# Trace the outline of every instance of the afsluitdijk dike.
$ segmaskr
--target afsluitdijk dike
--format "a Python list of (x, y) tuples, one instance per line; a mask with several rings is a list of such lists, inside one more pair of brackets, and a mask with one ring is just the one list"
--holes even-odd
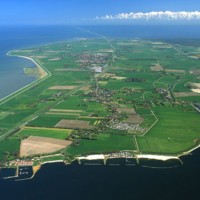
[(137, 164), (143, 159), (164, 161), (177, 160), (181, 162), (180, 156), (188, 154), (199, 146), (200, 138), (200, 116), (198, 110), (200, 106), (200, 65), (198, 61), (199, 56), (197, 47), (180, 44), (176, 44), (159, 41), (123, 39), (108, 39), (104, 37), (100, 39), (83, 39), (58, 43), (23, 50), (10, 51), (8, 55), (21, 57), (32, 60), (39, 70), (40, 75), (39, 79), (1, 100), (0, 105), (0, 158), (2, 167), (18, 167), (22, 160), (31, 163), (34, 167), (49, 162), (63, 161), (70, 164), (74, 159), (83, 160), (102, 160), (106, 163), (106, 159), (120, 158), (135, 159)]

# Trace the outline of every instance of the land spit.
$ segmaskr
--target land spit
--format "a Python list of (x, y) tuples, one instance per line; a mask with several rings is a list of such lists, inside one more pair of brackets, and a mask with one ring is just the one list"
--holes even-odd
[(29, 84), (23, 87), (12, 93), (1, 99), (0, 100), (0, 105), (4, 104), (5, 103), (15, 97), (29, 89), (30, 89), (30, 87), (35, 85), (39, 83), (52, 75), (44, 66), (42, 66), (37, 62), (33, 59), (29, 57), (25, 56), (15, 55), (11, 55), (12, 51), (9, 51), (7, 54), (7, 56), (14, 56), (23, 58), (31, 60), (34, 64), (35, 63), (39, 70), (41, 75), (40, 79), (36, 80)]

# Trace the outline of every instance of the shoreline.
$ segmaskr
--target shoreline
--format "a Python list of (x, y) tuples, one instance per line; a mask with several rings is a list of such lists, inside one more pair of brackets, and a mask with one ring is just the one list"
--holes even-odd
[(39, 70), (42, 74), (42, 75), (38, 80), (42, 79), (43, 78), (48, 75), (47, 70), (48, 69), (44, 70), (37, 62), (38, 61), (36, 61), (32, 58), (26, 56), (14, 55), (10, 55), (9, 53), (13, 51), (10, 51), (6, 54), (9, 56), (14, 56), (26, 59), (30, 60), (37, 66)]
[[(30, 177), (26, 179), (19, 179), (18, 181), (33, 179), (36, 174), (41, 168), (43, 165), (47, 164), (62, 163), (66, 165), (71, 165), (74, 161), (78, 161), (78, 162), (80, 165), (80, 162), (79, 161), (84, 160), (92, 161), (96, 160), (100, 160), (115, 159), (119, 159), (126, 158), (126, 157), (108, 157), (108, 155), (106, 154), (93, 154), (91, 155), (84, 156), (80, 156), (74, 157), (74, 158), (70, 163), (65, 161), (66, 160), (52, 160), (43, 162), (36, 166), (32, 165), (33, 171), (33, 175)], [(174, 159), (175, 160), (179, 160), (182, 165), (184, 164), (180, 158), (182, 156), (187, 155), (187, 156), (191, 155), (190, 152), (200, 147), (199, 145), (198, 147), (194, 148), (190, 151), (186, 152), (181, 153), (183, 154), (171, 155), (167, 155), (149, 154), (136, 154), (129, 158), (136, 159), (137, 160), (137, 164), (140, 165), (139, 159), (154, 160), (165, 161)], [(3, 167), (4, 169), (7, 168), (13, 168), (11, 167)], [(128, 158), (130, 157), (127, 157)]]
[(10, 54), (14, 51), (12, 50), (11, 50), (5, 55), (9, 56), (13, 56), (20, 57), (20, 58), (27, 59), (31, 61), (37, 66), (42, 75), (41, 76), (41, 77), (19, 89), (4, 97), (0, 99), (0, 105), (4, 104), (5, 103), (13, 98), (29, 89), (33, 86), (39, 83), (52, 75), (50, 71), (48, 70), (37, 61), (32, 58), (25, 56), (16, 55), (12, 55)]

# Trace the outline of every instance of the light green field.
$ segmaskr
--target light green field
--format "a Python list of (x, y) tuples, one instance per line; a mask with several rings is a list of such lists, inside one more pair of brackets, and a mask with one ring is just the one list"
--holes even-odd
[(13, 136), (11, 137), (22, 139), (26, 138), (30, 136), (35, 136), (46, 137), (58, 139), (64, 139), (68, 138), (71, 132), (71, 130), (53, 129), (48, 128), (48, 129), (41, 128), (35, 127), (37, 128), (26, 128), (22, 130)]
[(51, 161), (64, 160), (65, 159), (64, 156), (60, 155), (54, 155), (56, 156), (53, 155), (51, 156), (42, 157), (41, 159), (40, 159), (42, 163)]
[(158, 121), (154, 127), (149, 131), (145, 137), (136, 137), (139, 145), (139, 150), (146, 153), (149, 152), (154, 153), (158, 152), (159, 153), (181, 153), (182, 151), (186, 151), (190, 148), (195, 146), (199, 144), (199, 138), (200, 128), (198, 124), (200, 120), (200, 115), (195, 111), (185, 112), (182, 108), (178, 107), (170, 108), (172, 107), (157, 107), (153, 109), (155, 113), (158, 118)]

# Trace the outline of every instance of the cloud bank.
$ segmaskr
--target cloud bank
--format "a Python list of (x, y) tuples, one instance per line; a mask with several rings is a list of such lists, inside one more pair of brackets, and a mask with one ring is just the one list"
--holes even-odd
[(115, 15), (107, 15), (102, 17), (98, 17), (95, 19), (100, 20), (165, 20), (169, 21), (184, 20), (190, 21), (191, 20), (200, 20), (200, 12), (198, 11), (189, 12), (183, 11), (179, 12), (165, 11), (154, 11), (150, 12), (146, 12), (148, 13), (141, 12), (133, 13), (135, 12), (127, 13), (123, 13)]

